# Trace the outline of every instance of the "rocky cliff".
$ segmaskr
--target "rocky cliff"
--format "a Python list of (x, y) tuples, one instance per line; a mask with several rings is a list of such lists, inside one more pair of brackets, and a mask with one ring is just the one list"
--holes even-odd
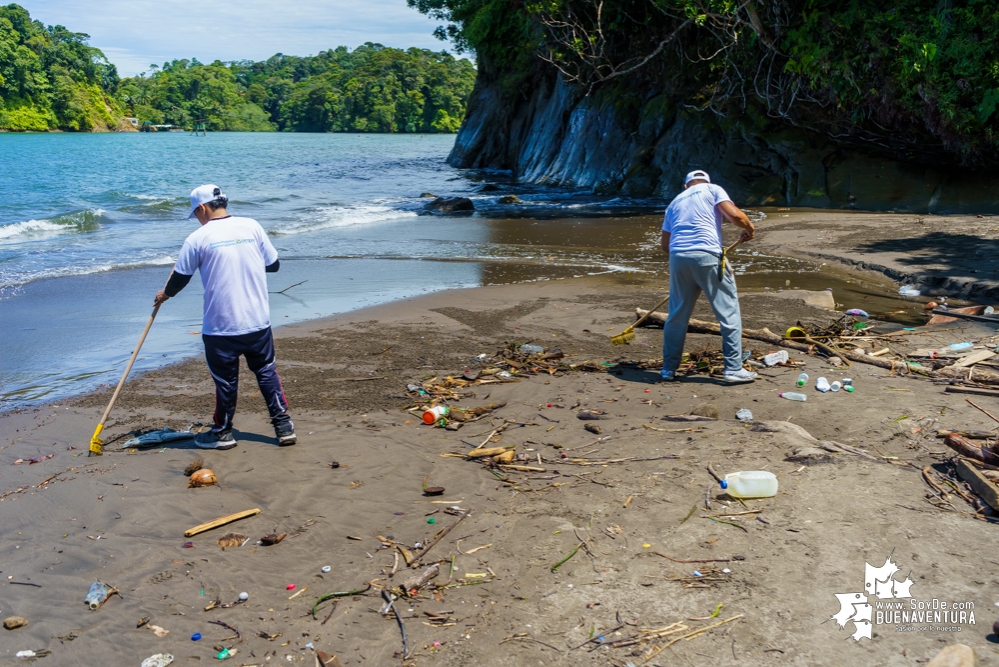
[(992, 172), (959, 168), (929, 155), (898, 155), (850, 140), (837, 140), (748, 113), (741, 118), (719, 118), (713, 114), (681, 109), (654, 96), (638, 108), (598, 96), (587, 97), (555, 77), (536, 79), (529, 89), (513, 95), (481, 74), (448, 162), (457, 167), (510, 170), (522, 182), (587, 188), (598, 192), (671, 198), (682, 188), (682, 175), (695, 168), (707, 169), (739, 204), (946, 213), (999, 213), (999, 177)]

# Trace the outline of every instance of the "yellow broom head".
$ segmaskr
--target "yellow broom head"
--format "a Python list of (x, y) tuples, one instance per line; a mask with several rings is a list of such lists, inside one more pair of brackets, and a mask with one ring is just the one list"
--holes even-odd
[(636, 335), (633, 328), (630, 327), (623, 332), (617, 335), (611, 337), (611, 341), (614, 346), (618, 346), (630, 344), (630, 342), (636, 339)]
[(103, 425), (99, 424), (94, 433), (90, 442), (89, 449), (90, 455), (101, 456), (103, 452), (102, 448), (103, 444), (102, 440), (99, 437), (100, 432), (102, 431)]

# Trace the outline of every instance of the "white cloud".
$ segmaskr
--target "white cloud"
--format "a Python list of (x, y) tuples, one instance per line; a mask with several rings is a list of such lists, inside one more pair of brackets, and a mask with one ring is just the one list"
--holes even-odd
[(450, 49), (449, 45), (434, 38), (432, 32), (438, 24), (407, 6), (404, 0), (301, 0), (277, 3), (262, 0), (176, 0), (167, 3), (150, 0), (103, 0), (99, 2), (80, 0), (28, 0), (21, 3), (34, 18), (48, 25), (62, 24), (72, 31), (90, 34), (90, 44), (101, 49), (125, 77), (147, 70), (150, 63), (160, 64), (175, 58), (196, 58), (203, 62), (246, 59), (261, 60), (277, 53), (305, 56), (339, 46), (354, 48), (367, 41), (401, 48), (416, 47), (437, 50)]

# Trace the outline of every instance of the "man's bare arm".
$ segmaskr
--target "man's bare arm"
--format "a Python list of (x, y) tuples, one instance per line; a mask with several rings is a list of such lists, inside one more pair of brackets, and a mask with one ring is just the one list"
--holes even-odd
[(671, 236), (670, 232), (663, 231), (661, 238), (661, 249), (668, 254), (669, 252), (669, 245)]
[(744, 230), (741, 239), (742, 243), (752, 240), (755, 235), (755, 227), (746, 214), (729, 200), (718, 204), (718, 208), (728, 221)]

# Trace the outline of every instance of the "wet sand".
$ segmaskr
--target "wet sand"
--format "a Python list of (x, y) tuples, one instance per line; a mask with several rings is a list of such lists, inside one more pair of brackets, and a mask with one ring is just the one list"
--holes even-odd
[[(237, 449), (205, 453), (186, 441), (142, 452), (120, 449), (128, 431), (209, 421), (212, 379), (197, 358), (130, 380), (106, 430), (110, 442), (103, 458), (86, 458), (86, 444), (111, 390), (0, 417), (0, 587), (0, 616), (23, 615), (28, 626), (0, 633), (0, 664), (18, 664), (17, 650), (50, 650), (40, 664), (135, 665), (156, 652), (173, 653), (176, 666), (213, 663), (219, 646), (236, 648), (235, 665), (314, 664), (313, 648), (336, 654), (344, 665), (400, 665), (402, 643), (396, 619), (379, 615), (378, 586), (396, 586), (415, 569), (392, 576), (393, 550), (380, 548), (379, 535), (412, 547), (459, 519), (444, 508), (458, 507), (470, 514), (422, 560), (441, 563), (440, 591), (397, 603), (412, 653), (406, 664), (443, 665), (704, 665), (916, 665), (955, 639), (971, 645), (984, 665), (997, 660), (989, 639), (997, 532), (958, 497), (946, 513), (929, 504), (919, 470), (947, 454), (933, 434), (936, 428), (992, 428), (987, 416), (927, 381), (861, 365), (850, 371), (857, 393), (809, 394), (808, 403), (791, 403), (776, 396), (793, 388), (796, 369), (770, 368), (753, 385), (728, 387), (702, 375), (677, 384), (659, 384), (655, 373), (620, 365), (660, 357), (661, 332), (642, 328), (630, 348), (613, 348), (607, 339), (634, 319), (634, 308), (658, 302), (663, 287), (636, 273), (443, 292), (277, 330), (277, 358), (301, 443), (278, 449), (247, 369), (236, 420)], [(474, 368), (476, 356), (528, 341), (565, 351), (568, 362), (608, 362), (605, 373), (570, 372), (472, 388), (462, 406), (507, 401), (493, 416), (454, 432), (428, 427), (407, 411), (406, 383)], [(863, 590), (865, 562), (879, 567), (889, 555), (912, 579), (915, 598), (974, 602), (977, 622), (956, 632), (898, 632), (893, 624), (876, 625), (874, 639), (855, 642), (829, 618), (841, 609), (835, 595)], [(761, 292), (742, 296), (745, 327), (781, 330), (797, 321), (827, 324), (839, 314)], [(545, 472), (506, 472), (504, 482), (478, 464), (458, 457), (507, 421), (514, 422), (494, 444), (515, 446)], [(720, 472), (766, 468), (780, 475), (777, 497), (740, 503), (729, 500), (705, 470), (708, 463)], [(730, 619), (727, 623), (651, 654), (670, 638), (618, 648), (575, 648), (594, 635), (613, 640), (680, 622), (684, 634)], [(814, 466), (785, 458), (810, 441), (780, 425), (790, 421), (814, 436), (864, 448), (879, 461), (839, 453)], [(187, 539), (186, 528), (250, 507), (263, 510), (252, 518)], [(198, 457), (218, 475), (221, 487), (189, 489), (182, 469)], [(89, 584), (99, 578), (122, 592), (93, 613), (82, 603)], [(320, 594), (361, 588), (373, 581), (375, 590), (320, 605), (314, 621), (311, 607)], [(692, 424), (667, 420), (713, 403), (720, 419)], [(842, 376), (817, 358), (793, 354), (811, 375)], [(252, 538), (245, 546), (222, 551), (216, 540), (230, 530)], [(588, 423), (575, 417), (580, 408), (605, 410), (608, 419)], [(254, 543), (269, 531), (288, 532), (286, 540), (269, 548)], [(719, 345), (716, 337), (690, 335), (688, 350)], [(439, 499), (422, 495), (423, 479), (447, 489)], [(170, 633), (162, 638), (137, 623), (143, 615)], [(243, 590), (247, 603), (203, 611), (214, 600), (231, 604)], [(16, 459), (55, 454), (38, 464), (11, 465)], [(733, 419), (740, 407), (753, 411), (754, 423)], [(607, 441), (583, 429), (597, 423)], [(552, 571), (583, 540), (587, 546)], [(711, 319), (703, 300), (694, 317)]]

